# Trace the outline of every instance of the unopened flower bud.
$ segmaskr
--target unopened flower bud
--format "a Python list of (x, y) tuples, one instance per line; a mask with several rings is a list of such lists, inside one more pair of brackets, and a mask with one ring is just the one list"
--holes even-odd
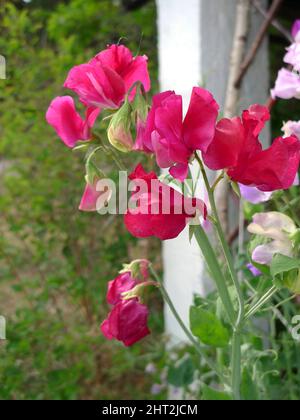
[(131, 117), (132, 109), (130, 104), (127, 99), (122, 107), (114, 114), (110, 122), (107, 133), (109, 141), (113, 147), (122, 152), (127, 153), (133, 149), (133, 141), (131, 131)]

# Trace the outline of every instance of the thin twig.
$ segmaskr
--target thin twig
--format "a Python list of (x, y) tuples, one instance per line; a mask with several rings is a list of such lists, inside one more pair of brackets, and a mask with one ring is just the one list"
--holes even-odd
[(235, 86), (236, 88), (240, 87), (242, 81), (244, 77), (255, 58), (259, 49), (263, 42), (270, 25), (279, 9), (283, 1), (284, 0), (273, 0), (272, 4), (262, 25), (252, 45), (241, 66), (240, 71), (237, 78), (235, 82)]
[[(271, 25), (281, 33), (289, 42), (293, 42), (293, 39), (289, 31), (284, 28), (284, 27), (277, 19), (273, 18)], [(268, 11), (264, 9), (259, 0), (251, 0), (253, 6), (262, 16), (266, 18), (268, 14)]]

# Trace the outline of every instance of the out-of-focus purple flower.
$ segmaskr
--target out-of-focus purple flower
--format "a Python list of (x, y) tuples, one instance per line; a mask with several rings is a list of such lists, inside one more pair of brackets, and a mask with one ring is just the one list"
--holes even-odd
[(165, 386), (166, 385), (158, 384), (153, 384), (151, 388), (151, 391), (150, 391), (152, 395), (157, 395), (159, 394), (164, 390)]
[(273, 192), (265, 192), (261, 191), (255, 187), (251, 187), (243, 185), (244, 184), (239, 184), (240, 189), (243, 199), (253, 204), (256, 204), (269, 201), (271, 198)]
[(262, 273), (259, 269), (254, 266), (254, 265), (250, 263), (246, 265), (248, 266), (247, 267), (251, 273), (252, 273), (254, 277), (259, 277)]
[(291, 32), (292, 36), (296, 42), (300, 42), (300, 19), (297, 19), (294, 23), (292, 27)]
[(293, 186), (299, 186), (300, 184), (299, 174), (297, 172), (294, 183), (293, 182)]
[(151, 363), (147, 364), (147, 365), (145, 369), (145, 373), (150, 374), (154, 374), (156, 371), (156, 367), (154, 363)]

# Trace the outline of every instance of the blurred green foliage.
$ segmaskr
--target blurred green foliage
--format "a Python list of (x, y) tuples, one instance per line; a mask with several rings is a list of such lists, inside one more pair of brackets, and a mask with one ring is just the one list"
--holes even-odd
[[(83, 62), (111, 43), (125, 37), (124, 41), (135, 53), (140, 49), (149, 56), (152, 79), (156, 79), (156, 41), (154, 0), (129, 14), (118, 1), (79, 0), (38, 2), (33, 0), (29, 5), (19, 1), (0, 2), (1, 28), (0, 51), (7, 59), (7, 80), (0, 80), (0, 210), (1, 216), (0, 235), (0, 314), (7, 317), (7, 342), (0, 342), (0, 399), (146, 398), (152, 385), (144, 374), (145, 363), (163, 350), (153, 336), (129, 350), (114, 342), (104, 341), (98, 327), (108, 311), (105, 299), (107, 281), (114, 277), (122, 264), (131, 258), (137, 243), (124, 229), (121, 217), (79, 213), (78, 206), (84, 186), (84, 164), (82, 155), (67, 149), (45, 121), (45, 113), (52, 98), (65, 93), (62, 86), (68, 71), (73, 65)], [(153, 332), (162, 330), (161, 315), (154, 315), (151, 321)], [(117, 175), (104, 156), (100, 163), (112, 177)], [(155, 307), (157, 298), (157, 293), (153, 298)]]

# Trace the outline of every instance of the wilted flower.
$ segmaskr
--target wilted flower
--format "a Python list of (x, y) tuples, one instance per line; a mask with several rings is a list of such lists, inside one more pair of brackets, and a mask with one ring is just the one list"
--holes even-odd
[[(142, 288), (152, 283), (148, 282), (140, 282), (135, 278), (133, 277), (131, 272), (127, 271), (120, 274), (108, 283), (107, 297), (107, 303), (114, 306), (111, 311), (101, 325), (101, 330), (105, 337), (109, 339), (116, 339), (123, 342), (126, 346), (130, 346), (150, 333), (147, 323), (149, 312), (147, 307), (140, 302), (138, 286)], [(134, 292), (132, 297), (128, 295), (130, 292)]]
[(124, 272), (116, 277), (115, 279), (111, 280), (108, 284), (107, 298), (107, 302), (111, 305), (115, 305), (122, 300), (122, 297), (123, 293), (128, 291), (132, 289), (138, 284), (137, 282), (132, 276), (130, 272)]
[(128, 300), (122, 300), (115, 305), (105, 321), (101, 325), (101, 330), (107, 339), (116, 339), (123, 342), (127, 346), (131, 346), (136, 342), (147, 336), (150, 332), (147, 326), (149, 312), (147, 307), (139, 302), (138, 299), (132, 299)]

